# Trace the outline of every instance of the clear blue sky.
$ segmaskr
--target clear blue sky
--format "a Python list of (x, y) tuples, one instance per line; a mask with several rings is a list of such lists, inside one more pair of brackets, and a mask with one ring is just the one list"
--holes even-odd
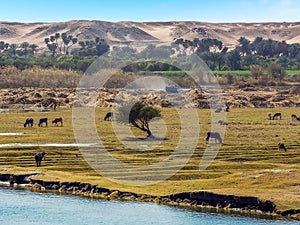
[(79, 19), (113, 21), (136, 21), (140, 22), (147, 21), (185, 21), (190, 20), (194, 21), (215, 22), (279, 22), (287, 21), (300, 22), (300, 0), (147, 0), (133, 0), (129, 1), (123, 0), (81, 0), (83, 1), (75, 0), (1, 0), (0, 21), (35, 22), (48, 22), (65, 21)]

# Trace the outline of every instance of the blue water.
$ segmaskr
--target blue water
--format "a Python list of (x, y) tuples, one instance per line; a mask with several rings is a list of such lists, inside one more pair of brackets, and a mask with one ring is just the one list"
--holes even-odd
[(164, 225), (217, 225), (239, 225), (243, 224), (252, 225), (256, 224), (263, 225), (295, 225), (300, 223), (296, 221), (283, 221), (259, 219), (247, 217), (235, 216), (230, 216), (221, 214), (203, 213), (186, 210), (149, 203), (140, 203), (113, 201), (92, 200), (73, 196), (39, 193), (35, 193), (21, 190), (11, 190), (0, 187), (0, 225), (12, 224), (16, 225), (31, 224), (45, 224), (58, 225), (63, 224), (82, 225), (86, 224), (133, 225), (161, 224)]

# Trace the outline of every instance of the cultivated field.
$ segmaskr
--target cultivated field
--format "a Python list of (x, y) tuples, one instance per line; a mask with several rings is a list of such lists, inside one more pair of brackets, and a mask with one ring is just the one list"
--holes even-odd
[[(49, 143), (75, 143), (72, 125), (72, 112), (69, 108), (54, 112), (24, 112), (16, 110), (10, 110), (0, 113), (0, 133), (15, 132), (25, 133), (18, 135), (0, 135), (0, 173), (16, 173), (39, 172), (38, 178), (50, 180), (89, 182), (104, 187), (147, 194), (160, 195), (188, 191), (207, 190), (218, 193), (256, 196), (260, 198), (274, 201), (280, 210), (300, 207), (300, 122), (291, 122), (291, 113), (300, 116), (300, 108), (287, 108), (265, 109), (243, 108), (245, 109), (231, 109), (227, 116), (227, 121), (225, 138), (216, 158), (206, 170), (200, 172), (199, 164), (204, 151), (207, 146), (204, 139), (206, 132), (211, 130), (211, 110), (198, 109), (201, 131), (197, 147), (188, 163), (179, 171), (167, 180), (154, 185), (142, 186), (128, 186), (116, 183), (100, 175), (90, 167), (82, 156), (78, 147), (67, 146), (61, 147), (43, 145)], [(166, 126), (166, 135), (160, 144), (154, 149), (140, 151), (140, 149), (129, 149), (121, 144), (114, 134), (111, 122), (103, 121), (107, 108), (97, 108), (95, 120), (97, 129), (102, 141), (112, 156), (121, 161), (134, 165), (147, 165), (161, 161), (170, 155), (176, 147), (179, 139), (180, 131), (180, 124), (178, 113), (173, 109), (163, 108), (161, 112)], [(57, 117), (64, 117), (63, 127), (56, 127), (49, 123), (48, 127), (37, 127), (37, 120), (42, 117), (48, 117), (50, 121)], [(42, 162), (42, 167), (36, 168), (33, 154), (42, 151), (48, 152), (46, 160)], [(282, 112), (282, 120), (267, 120), (267, 114), (269, 112)], [(35, 121), (33, 128), (24, 128), (23, 123), (27, 117), (32, 117)], [(146, 137), (144, 133), (131, 129), (136, 137), (128, 137), (133, 139)], [(3, 146), (10, 143), (28, 143), (36, 146)], [(289, 151), (278, 151), (277, 146), (279, 142), (283, 142)], [(158, 175), (169, 170), (165, 167), (163, 171), (157, 171)], [(209, 145), (215, 145), (212, 141)], [(152, 133), (155, 135), (155, 128)]]

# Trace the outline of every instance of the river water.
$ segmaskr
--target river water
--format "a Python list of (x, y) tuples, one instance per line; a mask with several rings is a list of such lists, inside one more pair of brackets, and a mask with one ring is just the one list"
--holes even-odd
[(131, 202), (111, 201), (93, 200), (76, 196), (62, 195), (43, 193), (37, 193), (21, 190), (12, 190), (5, 188), (0, 188), (0, 225), (12, 224), (15, 225), (37, 224), (62, 225), (60, 224), (81, 225), (90, 224), (94, 225), (98, 224), (121, 225), (146, 225), (151, 224), (155, 225), (159, 224), (166, 225), (220, 225), (240, 225), (244, 224), (251, 225), (257, 224), (262, 225), (291, 225), (300, 224), (300, 222), (294, 221), (286, 221), (259, 219), (256, 218), (209, 213), (204, 213), (164, 206), (153, 203), (139, 203)]

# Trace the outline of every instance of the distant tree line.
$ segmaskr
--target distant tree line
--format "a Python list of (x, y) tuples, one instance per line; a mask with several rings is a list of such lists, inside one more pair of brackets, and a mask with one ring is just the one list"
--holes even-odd
[(177, 39), (174, 43), (177, 45), (177, 52), (182, 55), (192, 53), (197, 53), (208, 65), (213, 70), (249, 70), (250, 65), (258, 65), (266, 67), (273, 63), (280, 65), (285, 69), (296, 70), (300, 69), (300, 43), (292, 44), (288, 44), (284, 41), (277, 41), (270, 39), (265, 39), (258, 37), (252, 42), (244, 37), (240, 37), (238, 40), (238, 45), (233, 49), (229, 51), (227, 47), (224, 47), (222, 42), (216, 39), (201, 39), (196, 38), (192, 40)]
[(42, 68), (52, 68), (52, 67), (65, 70), (85, 71), (89, 66), (92, 63), (101, 55), (109, 51), (110, 46), (106, 42), (104, 39), (97, 37), (93, 40), (88, 40), (80, 41), (71, 35), (57, 33), (43, 40), (46, 46), (40, 53), (38, 53), (41, 49), (38, 45), (25, 42), (19, 44), (11, 43), (7, 43), (3, 41), (0, 41), (0, 67), (13, 66), (20, 70), (28, 69), (34, 66), (38, 66)]
[[(199, 55), (204, 60), (211, 70), (227, 71), (242, 70), (250, 70), (254, 78), (259, 77), (262, 70), (267, 68), (279, 79), (283, 79), (285, 69), (294, 70), (300, 70), (300, 44), (288, 44), (284, 41), (277, 41), (270, 39), (265, 39), (258, 37), (252, 42), (244, 37), (238, 39), (238, 45), (232, 49), (228, 49), (220, 40), (208, 38), (204, 39), (195, 38), (192, 40), (188, 40), (180, 38), (176, 40), (169, 46), (156, 46), (151, 44), (140, 51), (127, 46), (123, 47), (114, 46), (111, 50), (110, 55), (114, 56), (121, 55), (123, 60), (128, 60), (129, 65), (122, 69), (126, 72), (151, 71), (175, 71), (180, 69), (166, 63), (152, 61), (155, 57), (162, 58), (169, 58), (175, 56), (180, 57), (195, 53)], [(37, 45), (24, 42), (20, 44), (8, 43), (0, 40), (0, 67), (13, 66), (20, 70), (28, 69), (34, 66), (38, 66), (42, 68), (56, 68), (66, 70), (85, 71), (98, 57), (107, 52), (110, 51), (110, 47), (105, 40), (98, 37), (90, 40), (81, 40), (65, 33), (57, 33), (44, 39), (45, 46), (41, 48)], [(143, 58), (147, 61), (130, 64), (133, 59), (140, 59)], [(146, 59), (153, 59), (148, 61)]]

